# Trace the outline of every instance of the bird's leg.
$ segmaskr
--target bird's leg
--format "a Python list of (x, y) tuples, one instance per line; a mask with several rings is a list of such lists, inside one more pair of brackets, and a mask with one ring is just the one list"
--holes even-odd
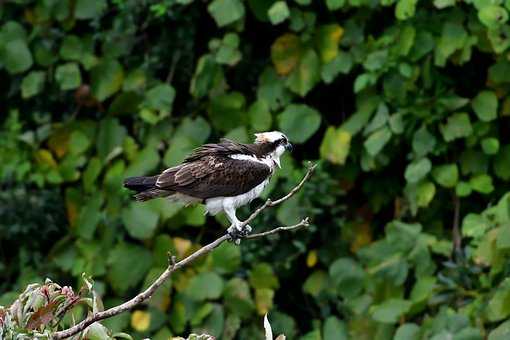
[(242, 226), (243, 222), (239, 221), (235, 213), (235, 208), (231, 207), (224, 207), (225, 213), (231, 224), (231, 225), (227, 230), (227, 232), (235, 242), (237, 245), (240, 241), (240, 237), (246, 236), (253, 229), (248, 225)]

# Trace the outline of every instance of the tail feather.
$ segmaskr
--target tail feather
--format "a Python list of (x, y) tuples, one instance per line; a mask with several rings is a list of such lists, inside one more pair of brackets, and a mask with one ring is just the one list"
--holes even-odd
[(173, 194), (176, 193), (172, 191), (159, 189), (155, 188), (150, 189), (139, 192), (134, 195), (134, 197), (137, 201), (141, 201), (141, 202), (149, 200), (154, 198), (165, 197)]
[(147, 177), (143, 176), (137, 177), (131, 177), (124, 180), (124, 187), (137, 192), (133, 197), (138, 201), (145, 201), (149, 200), (153, 198), (163, 197), (171, 195), (176, 192), (161, 189), (156, 187), (156, 184), (158, 176), (151, 176)]
[(140, 176), (136, 177), (130, 177), (124, 180), (124, 187), (139, 192), (154, 188), (157, 181), (158, 176)]

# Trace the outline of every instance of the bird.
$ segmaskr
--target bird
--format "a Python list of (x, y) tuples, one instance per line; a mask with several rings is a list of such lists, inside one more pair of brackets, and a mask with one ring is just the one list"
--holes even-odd
[(130, 177), (124, 180), (124, 187), (136, 192), (133, 197), (138, 201), (147, 201), (155, 198), (166, 197), (173, 201), (181, 202), (186, 205), (197, 204), (204, 204), (206, 208), (206, 214), (215, 215), (221, 212), (225, 213), (230, 223), (227, 233), (231, 239), (239, 243), (241, 237), (245, 236), (251, 232), (252, 228), (237, 218), (236, 210), (259, 197), (277, 169), (281, 167), (280, 157), (287, 151), (291, 151), (293, 147), (284, 133), (277, 131), (255, 133), (255, 141), (250, 144), (241, 143), (224, 138), (218, 143), (205, 144), (195, 149), (186, 157), (182, 163), (167, 169), (158, 175)]

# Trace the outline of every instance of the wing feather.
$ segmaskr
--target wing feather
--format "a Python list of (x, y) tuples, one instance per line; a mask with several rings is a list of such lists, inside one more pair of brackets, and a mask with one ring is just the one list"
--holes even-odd
[(248, 160), (240, 160), (227, 157), (217, 156), (204, 156), (196, 160), (185, 163), (177, 167), (167, 169), (157, 180), (156, 186), (163, 189), (176, 191), (196, 198), (205, 199), (213, 197), (225, 197), (236, 196), (249, 191), (256, 186), (264, 181), (267, 177), (271, 175), (271, 170), (269, 166), (259, 162)]

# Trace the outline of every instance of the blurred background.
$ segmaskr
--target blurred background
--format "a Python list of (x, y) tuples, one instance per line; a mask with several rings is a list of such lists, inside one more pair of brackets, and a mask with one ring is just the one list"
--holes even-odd
[[(493, 340), (510, 338), (510, 208), (509, 202), (510, 158), (510, 51), (509, 0), (212, 0), (18, 0), (0, 2), (0, 305), (9, 305), (27, 284), (47, 279), (79, 289), (83, 272), (93, 277), (107, 307), (126, 300), (148, 285), (167, 265), (167, 250), (180, 258), (225, 233), (226, 219), (205, 217), (203, 207), (183, 207), (161, 200), (134, 204), (121, 182), (127, 176), (152, 174), (181, 161), (194, 147), (226, 137), (242, 142), (252, 141), (254, 132), (281, 129), (297, 147), (287, 156), (263, 197), (279, 197), (295, 185), (305, 173), (307, 160), (320, 164), (314, 176), (296, 197), (258, 217), (251, 225), (256, 231), (293, 223), (308, 215), (313, 223), (308, 230), (274, 235), (263, 239), (242, 242), (239, 248), (228, 243), (173, 276), (146, 305), (103, 322), (111, 329), (158, 340), (191, 332), (207, 332), (221, 339), (262, 339), (262, 316), (268, 312), (275, 334), (285, 333), (289, 339), (420, 339)], [(238, 216), (245, 218), (251, 209), (243, 207)]]

